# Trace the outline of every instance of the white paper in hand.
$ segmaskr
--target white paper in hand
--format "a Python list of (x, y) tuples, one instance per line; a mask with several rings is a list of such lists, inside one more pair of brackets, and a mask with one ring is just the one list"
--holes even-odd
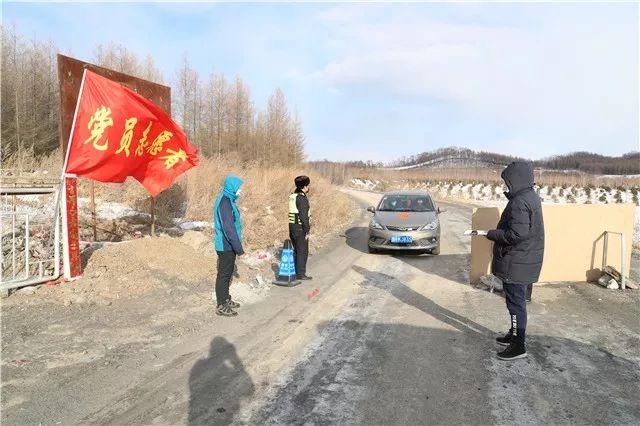
[(464, 235), (469, 236), (485, 236), (487, 235), (487, 231), (483, 230), (468, 230), (464, 232)]

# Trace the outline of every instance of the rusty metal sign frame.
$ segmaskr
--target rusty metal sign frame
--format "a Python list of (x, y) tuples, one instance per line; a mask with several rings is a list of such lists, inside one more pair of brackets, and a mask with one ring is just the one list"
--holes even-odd
[(105, 68), (86, 62), (60, 54), (57, 54), (57, 61), (60, 98), (59, 119), (59, 130), (60, 144), (63, 154), (66, 150), (80, 87), (84, 70), (87, 69), (111, 80), (119, 83), (133, 90), (158, 106), (171, 116), (171, 91), (170, 87)]

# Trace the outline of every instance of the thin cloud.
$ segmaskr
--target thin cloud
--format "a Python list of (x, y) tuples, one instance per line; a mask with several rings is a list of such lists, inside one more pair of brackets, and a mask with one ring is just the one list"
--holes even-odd
[[(311, 78), (345, 90), (359, 86), (365, 86), (398, 97), (435, 98), (454, 102), (464, 108), (508, 122), (526, 125), (533, 120), (569, 120), (582, 123), (587, 127), (596, 126), (607, 127), (610, 120), (631, 124), (637, 121), (638, 90), (637, 39), (633, 39), (633, 29), (619, 27), (619, 23), (611, 22), (596, 32), (591, 28), (569, 22), (562, 28), (546, 27), (537, 31), (510, 28), (414, 21), (368, 22), (356, 18), (341, 35), (345, 38), (344, 47), (335, 52), (335, 57), (321, 69), (311, 74)], [(346, 23), (340, 22), (337, 32)]]

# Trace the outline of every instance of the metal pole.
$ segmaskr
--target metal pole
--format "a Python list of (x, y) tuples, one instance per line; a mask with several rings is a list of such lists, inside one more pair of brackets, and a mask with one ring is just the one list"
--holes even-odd
[(153, 197), (151, 197), (151, 236), (154, 237), (155, 235), (155, 198)]
[(96, 242), (97, 240), (97, 227), (95, 199), (95, 184), (93, 180), (91, 180), (90, 185), (90, 201), (91, 209), (92, 223), (93, 237), (93, 241)]
[(602, 268), (603, 272), (604, 270), (607, 265), (608, 245), (608, 239), (609, 235), (608, 231), (605, 231), (604, 236), (603, 255), (603, 259)]
[(621, 289), (624, 290), (626, 289), (625, 268), (625, 237), (623, 233), (621, 233), (621, 285)]
[[(54, 276), (57, 277), (60, 275), (60, 246), (59, 242), (60, 238), (60, 219), (59, 204), (56, 204), (55, 216), (54, 243)], [(61, 192), (61, 188), (59, 188), (58, 192)], [(48, 247), (47, 249), (47, 258), (48, 256)], [(50, 243), (50, 237), (48, 242)]]
[(16, 232), (15, 228), (16, 224), (15, 215), (15, 210), (12, 215), (12, 279), (15, 279), (16, 271)]
[(32, 278), (28, 280), (21, 280), (4, 282), (0, 285), (0, 289), (4, 290), (27, 286), (42, 283), (52, 279), (54, 279), (58, 277), (43, 277), (42, 278), (38, 277)]
[(71, 127), (70, 132), (69, 139), (67, 145), (63, 166), (61, 179), (63, 179), (65, 175), (69, 157), (70, 153), (70, 149), (71, 143), (73, 137), (73, 133), (75, 129), (77, 115), (81, 98), (83, 92), (86, 75), (87, 69), (86, 71), (86, 67), (83, 71), (83, 74), (77, 100)]
[(25, 215), (25, 280), (29, 278), (29, 273), (30, 265), (29, 267), (30, 249), (30, 241), (29, 236), (30, 238), (29, 221), (29, 215), (27, 212)]
[[(0, 240), (0, 283), (4, 282), (3, 281), (4, 261), (4, 251), (1, 246), (1, 238)], [(0, 219), (1, 217), (2, 219), (0, 222), (0, 229), (3, 229), (4, 221), (4, 215), (0, 215)]]

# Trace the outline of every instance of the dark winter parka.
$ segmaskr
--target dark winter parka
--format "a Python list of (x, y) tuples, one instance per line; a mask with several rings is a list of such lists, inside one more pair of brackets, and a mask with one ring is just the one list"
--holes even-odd
[(543, 260), (544, 250), (544, 227), (541, 200), (533, 189), (534, 179), (532, 164), (527, 162), (513, 162), (502, 172), (501, 176), (505, 182), (509, 191), (505, 194), (509, 201), (502, 214), (496, 229), (488, 232), (487, 238), (494, 242), (493, 250), (492, 273), (499, 278), (505, 281), (526, 284), (537, 282), (539, 278)]

